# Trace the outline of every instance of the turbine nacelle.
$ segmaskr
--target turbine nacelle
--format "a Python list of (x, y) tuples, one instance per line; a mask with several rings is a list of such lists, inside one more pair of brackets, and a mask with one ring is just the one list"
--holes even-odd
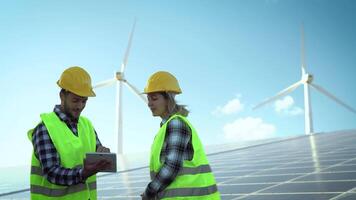
[(115, 77), (118, 81), (123, 80), (124, 80), (124, 74), (120, 72), (116, 72)]
[(311, 74), (307, 74), (307, 73), (303, 75), (301, 81), (301, 82), (310, 84), (311, 82), (312, 84), (313, 79), (313, 75)]

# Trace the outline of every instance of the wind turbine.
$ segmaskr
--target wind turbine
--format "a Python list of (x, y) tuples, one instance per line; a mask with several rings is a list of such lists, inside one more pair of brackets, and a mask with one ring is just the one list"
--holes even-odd
[(304, 89), (304, 101), (305, 123), (305, 134), (309, 135), (314, 132), (313, 127), (312, 112), (310, 95), (309, 86), (310, 86), (325, 95), (344, 107), (350, 111), (356, 114), (356, 110), (350, 106), (343, 102), (337, 98), (332, 94), (317, 84), (313, 83), (313, 75), (306, 72), (305, 58), (304, 51), (305, 53), (304, 44), (304, 31), (302, 25), (301, 30), (301, 69), (302, 73), (301, 80), (295, 83), (281, 91), (274, 96), (265, 100), (259, 104), (252, 109), (257, 109), (282, 97), (286, 95), (294, 90), (299, 86), (303, 85)]
[(131, 47), (132, 40), (135, 28), (136, 23), (136, 19), (133, 24), (131, 32), (129, 36), (129, 40), (124, 57), (124, 58), (121, 64), (121, 69), (114, 74), (114, 78), (100, 82), (93, 87), (94, 88), (99, 88), (103, 87), (110, 86), (116, 83), (116, 90), (117, 88), (116, 97), (116, 115), (115, 132), (117, 136), (117, 153), (119, 154), (123, 154), (123, 141), (122, 110), (122, 84), (126, 85), (132, 92), (140, 98), (147, 104), (147, 99), (140, 92), (140, 91), (125, 79), (125, 68), (127, 64), (129, 54)]

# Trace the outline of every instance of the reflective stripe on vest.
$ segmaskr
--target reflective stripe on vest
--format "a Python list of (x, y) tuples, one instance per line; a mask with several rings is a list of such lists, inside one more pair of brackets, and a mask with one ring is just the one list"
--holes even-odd
[[(194, 167), (181, 167), (183, 168), (179, 171), (177, 176), (184, 175), (193, 175), (203, 173), (207, 173), (212, 172), (211, 169), (210, 165), (200, 165), (202, 166)], [(156, 175), (157, 174), (153, 171), (151, 171), (150, 174), (151, 179), (153, 179)]]
[[(78, 121), (77, 129), (78, 131), (78, 136), (75, 136), (65, 123), (60, 120), (56, 114), (52, 112), (53, 113), (41, 114), (41, 118), (43, 123), (46, 127), (49, 135), (60, 157), (61, 166), (67, 168), (73, 168), (83, 166), (83, 160), (85, 157), (85, 153), (90, 152), (95, 152), (96, 148), (96, 139), (94, 129), (89, 120), (81, 116)], [(96, 184), (96, 176), (94, 175), (90, 177), (83, 183), (79, 183), (74, 185), (68, 186), (57, 185), (49, 182), (44, 174), (39, 161), (32, 151), (31, 175), (30, 178), (31, 183), (30, 187), (31, 195), (31, 199), (66, 199), (64, 200), (73, 199), (88, 199), (95, 200), (97, 199)], [(33, 129), (28, 131), (29, 140), (32, 141)]]
[(95, 190), (96, 188), (96, 182), (91, 182), (93, 183), (88, 183), (88, 186), (85, 184), (79, 184), (62, 188), (58, 189), (60, 188), (53, 189), (55, 188), (49, 188), (37, 185), (31, 185), (30, 189), (31, 193), (35, 194), (39, 194), (47, 196), (56, 197), (61, 197), (70, 194), (78, 192), (87, 190), (88, 187), (90, 190)]
[(158, 194), (158, 197), (159, 199), (164, 198), (176, 197), (195, 196), (203, 196), (212, 194), (218, 191), (217, 188), (216, 184), (214, 185), (209, 186), (205, 187), (191, 188), (182, 188), (168, 189), (163, 191)]
[(164, 190), (158, 193), (157, 197), (160, 199), (175, 199), (180, 197), (191, 200), (193, 199), (220, 200), (220, 195), (217, 188), (216, 182), (200, 140), (195, 129), (185, 117), (178, 115), (173, 115), (163, 124), (157, 134), (151, 147), (150, 168), (150, 174), (152, 181), (163, 166), (163, 161), (161, 161), (160, 156), (166, 135), (167, 125), (173, 118), (178, 118), (186, 123), (191, 130), (191, 141), (194, 152), (192, 160), (184, 160), (182, 167), (172, 183)]

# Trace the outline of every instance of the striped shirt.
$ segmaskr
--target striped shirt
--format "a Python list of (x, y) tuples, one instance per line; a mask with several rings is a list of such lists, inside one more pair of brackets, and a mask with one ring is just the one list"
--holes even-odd
[[(183, 165), (183, 160), (192, 160), (194, 153), (191, 138), (191, 130), (189, 126), (181, 119), (177, 117), (173, 119), (167, 124), (166, 135), (160, 156), (160, 159), (163, 164), (160, 170), (151, 182), (147, 185), (145, 192), (145, 196), (149, 198), (154, 198), (158, 193), (158, 192), (162, 191), (172, 183), (176, 177)], [(161, 125), (162, 126), (169, 118), (162, 120)]]
[[(60, 157), (50, 137), (47, 129), (43, 122), (39, 123), (33, 131), (33, 136), (32, 141), (36, 158), (38, 159), (42, 167), (42, 172), (49, 182), (59, 185), (67, 185), (65, 186), (74, 185), (83, 182), (82, 173), (83, 168), (79, 167), (71, 168), (72, 169), (62, 167), (61, 164)], [(72, 121), (65, 113), (60, 110), (60, 105), (56, 105), (53, 110), (58, 117), (61, 121), (65, 122), (68, 127), (73, 133), (76, 136), (78, 136), (77, 125), (78, 122)], [(95, 131), (96, 137), (96, 147), (101, 146), (101, 144)]]

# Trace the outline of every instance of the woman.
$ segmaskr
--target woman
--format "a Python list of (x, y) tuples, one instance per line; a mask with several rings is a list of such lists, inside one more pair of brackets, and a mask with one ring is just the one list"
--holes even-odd
[(155, 138), (151, 148), (150, 169), (151, 181), (142, 195), (142, 199), (178, 199), (211, 200), (220, 199), (220, 195), (217, 189), (216, 183), (204, 151), (203, 147), (195, 129), (186, 118), (189, 112), (184, 106), (176, 104), (175, 99), (175, 95), (182, 93), (177, 80), (171, 73), (160, 71), (155, 73), (150, 77), (143, 92), (147, 94), (148, 104), (153, 116), (158, 116), (162, 118), (161, 126)]

